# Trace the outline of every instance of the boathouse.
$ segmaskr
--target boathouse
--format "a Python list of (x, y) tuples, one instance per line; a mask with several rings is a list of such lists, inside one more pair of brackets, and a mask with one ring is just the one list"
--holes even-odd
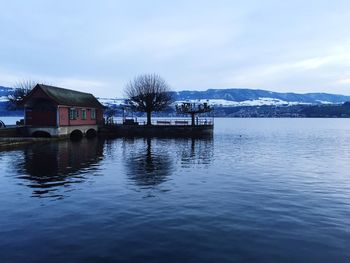
[(90, 137), (97, 135), (99, 125), (103, 125), (103, 110), (104, 106), (91, 94), (42, 84), (37, 84), (29, 94), (24, 98), (23, 104), (25, 113), (24, 120), (26, 131), (29, 136), (38, 136), (57, 137), (62, 136), (81, 137), (85, 136)]

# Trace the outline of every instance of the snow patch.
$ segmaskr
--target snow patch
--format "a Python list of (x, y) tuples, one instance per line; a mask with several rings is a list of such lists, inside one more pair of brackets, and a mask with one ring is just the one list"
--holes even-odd
[(278, 99), (264, 97), (254, 100), (248, 100), (237, 102), (238, 101), (233, 101), (222, 99), (210, 99), (208, 100), (204, 99), (185, 101), (177, 101), (176, 103), (190, 102), (197, 103), (209, 103), (209, 105), (215, 106), (228, 107), (249, 106), (282, 106), (303, 105), (309, 105), (312, 103), (295, 102), (291, 102), (285, 101)]
[(1, 96), (0, 98), (0, 102), (7, 102), (8, 100), (9, 99), (5, 96)]
[[(186, 100), (174, 101), (173, 105), (182, 103), (186, 102), (197, 103), (207, 103), (212, 106), (227, 107), (251, 106), (283, 106), (306, 105), (312, 105), (313, 103), (300, 102), (296, 101), (285, 101), (280, 99), (265, 97), (261, 97), (255, 100), (235, 101), (223, 99), (204, 99), (190, 100)], [(103, 105), (108, 106), (114, 105), (117, 106), (126, 105), (126, 99), (116, 98), (97, 98)], [(332, 102), (326, 101), (316, 100), (321, 104), (333, 104)], [(0, 99), (1, 102), (1, 96)]]
[(125, 99), (121, 99), (115, 98), (116, 99), (110, 98), (98, 98), (99, 102), (105, 106), (117, 105), (115, 106), (125, 105)]
[(317, 100), (315, 100), (321, 104), (334, 104), (334, 103), (327, 101)]

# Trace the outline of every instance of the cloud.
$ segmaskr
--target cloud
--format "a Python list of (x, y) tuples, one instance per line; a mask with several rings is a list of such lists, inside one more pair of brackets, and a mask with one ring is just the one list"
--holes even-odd
[(71, 89), (73, 89), (84, 92), (94, 93), (95, 95), (102, 96), (108, 92), (108, 90), (112, 85), (109, 83), (96, 80), (92, 80), (87, 78), (65, 77), (49, 76), (45, 75), (39, 75), (22, 72), (9, 72), (1, 69), (0, 74), (1, 85), (12, 87), (17, 82), (29, 80), (40, 83)]
[(347, 78), (339, 79), (336, 81), (336, 84), (345, 85), (350, 85), (350, 77)]
[(33, 79), (44, 80), (54, 84), (90, 92), (103, 96), (116, 96), (122, 93), (123, 86), (137, 74), (157, 72), (164, 77), (175, 90), (232, 87), (262, 88), (283, 91), (337, 91), (350, 94), (350, 89), (346, 86), (350, 67), (350, 39), (346, 25), (350, 23), (350, 5), (349, 1), (337, 0), (331, 3), (325, 0), (306, 2), (301, 0), (289, 1), (270, 0), (266, 1), (251, 0), (243, 1), (188, 1), (180, 0), (175, 2), (155, 0), (151, 4), (147, 1), (105, 1), (98, 3), (78, 0), (73, 3), (63, 0), (55, 3), (47, 1), (36, 0), (30, 2), (8, 1), (3, 3), (2, 8), (7, 11), (0, 18), (0, 30), (2, 38), (0, 42), (0, 85), (9, 85), (19, 79)]
[[(314, 57), (306, 57), (302, 59), (282, 61), (282, 62), (266, 64), (267, 63), (257, 63), (253, 66), (249, 65), (243, 68), (234, 69), (231, 73), (227, 72), (223, 75), (229, 76), (227, 78), (223, 78), (222, 84), (226, 86), (233, 86), (256, 87), (260, 88), (267, 87), (274, 90), (288, 89), (292, 91), (303, 91), (307, 92), (312, 91), (332, 91), (331, 88), (334, 90), (340, 90), (333, 84), (347, 84), (349, 79), (341, 77), (346, 69), (350, 68), (350, 52), (329, 53), (327, 55)], [(344, 92), (349, 94), (350, 90), (349, 90)]]

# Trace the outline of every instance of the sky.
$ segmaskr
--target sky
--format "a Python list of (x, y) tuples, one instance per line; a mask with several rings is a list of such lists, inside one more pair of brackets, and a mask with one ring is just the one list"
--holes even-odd
[(122, 97), (124, 88), (129, 81), (139, 74), (156, 73), (165, 79), (173, 90), (205, 90), (211, 88), (244, 88), (263, 89), (282, 92), (324, 92), (350, 95), (350, 0), (344, 0), (197, 0), (172, 1), (160, 0), (135, 0), (115, 1), (63, 0), (58, 1), (42, 0), (0, 0), (0, 86), (12, 86), (19, 81), (30, 80), (92, 93), (99, 97)]

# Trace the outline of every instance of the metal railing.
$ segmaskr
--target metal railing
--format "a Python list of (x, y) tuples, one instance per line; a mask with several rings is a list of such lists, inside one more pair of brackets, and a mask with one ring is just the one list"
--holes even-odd
[[(157, 126), (191, 126), (192, 122), (190, 118), (158, 118), (156, 117), (151, 119), (151, 124)], [(129, 117), (124, 119), (120, 118), (113, 118), (113, 121), (106, 124), (119, 125), (123, 124), (128, 125), (147, 125), (147, 120), (144, 118), (138, 118), (134, 117), (134, 118)], [(196, 118), (194, 122), (195, 126), (208, 125), (212, 125), (215, 123), (214, 122), (213, 118)]]

